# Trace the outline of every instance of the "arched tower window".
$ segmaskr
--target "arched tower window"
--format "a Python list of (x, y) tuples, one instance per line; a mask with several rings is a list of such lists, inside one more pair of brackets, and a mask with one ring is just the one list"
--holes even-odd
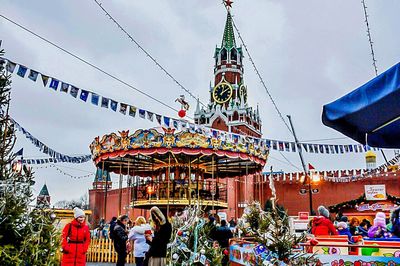
[(234, 48), (232, 48), (230, 52), (230, 55), (231, 61), (237, 61), (237, 50)]
[(235, 121), (237, 121), (239, 118), (238, 112), (236, 110), (233, 114), (232, 120)]
[(221, 61), (225, 60), (226, 62), (227, 58), (227, 50), (224, 48), (223, 48), (220, 53), (221, 59)]

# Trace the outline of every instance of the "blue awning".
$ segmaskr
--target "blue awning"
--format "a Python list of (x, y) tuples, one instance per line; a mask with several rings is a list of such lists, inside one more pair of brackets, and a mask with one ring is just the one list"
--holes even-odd
[(322, 121), (325, 125), (338, 131), (362, 144), (366, 144), (366, 138), (369, 146), (384, 148), (400, 148), (400, 62), (386, 71), (355, 90), (335, 101), (324, 106), (322, 116)]

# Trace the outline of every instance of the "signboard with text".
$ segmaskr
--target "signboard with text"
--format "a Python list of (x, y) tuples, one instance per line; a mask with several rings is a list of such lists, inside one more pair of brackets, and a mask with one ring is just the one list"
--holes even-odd
[(387, 199), (386, 194), (386, 190), (385, 185), (365, 185), (365, 194), (366, 200), (374, 200), (372, 201), (381, 200), (385, 200)]

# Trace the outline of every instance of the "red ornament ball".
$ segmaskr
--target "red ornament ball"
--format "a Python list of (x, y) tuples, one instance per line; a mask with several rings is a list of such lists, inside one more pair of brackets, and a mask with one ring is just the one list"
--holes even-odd
[(184, 118), (186, 115), (186, 110), (182, 109), (178, 111), (178, 115), (180, 118)]
[(225, 255), (229, 255), (229, 251), (226, 249), (225, 248), (223, 252), (224, 254)]
[(182, 236), (183, 234), (183, 232), (181, 231), (179, 231), (177, 232), (178, 236)]

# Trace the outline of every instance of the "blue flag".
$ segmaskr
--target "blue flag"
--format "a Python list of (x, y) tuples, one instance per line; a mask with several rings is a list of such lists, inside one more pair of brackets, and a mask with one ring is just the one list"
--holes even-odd
[(97, 106), (99, 102), (99, 95), (98, 95), (94, 93), (92, 93), (91, 99), (91, 103)]
[(86, 102), (88, 98), (89, 92), (85, 90), (81, 90), (80, 99), (85, 102)]
[(17, 72), (17, 75), (21, 77), (24, 77), (27, 71), (27, 67), (20, 65), (19, 64), (19, 68)]
[(118, 110), (117, 109), (117, 107), (118, 103), (116, 101), (112, 100), (110, 102), (110, 108), (114, 111)]
[(165, 117), (164, 115), (164, 122), (167, 127), (170, 127), (170, 118), (169, 117)]
[(145, 115), (146, 111), (142, 109), (139, 109), (139, 117), (144, 118), (145, 118)]
[(17, 152), (16, 151), (15, 156), (23, 156), (23, 148), (22, 148)]
[(60, 82), (56, 79), (52, 78), (51, 82), (50, 83), (49, 87), (55, 89), (53, 90), (57, 90), (59, 83)]

